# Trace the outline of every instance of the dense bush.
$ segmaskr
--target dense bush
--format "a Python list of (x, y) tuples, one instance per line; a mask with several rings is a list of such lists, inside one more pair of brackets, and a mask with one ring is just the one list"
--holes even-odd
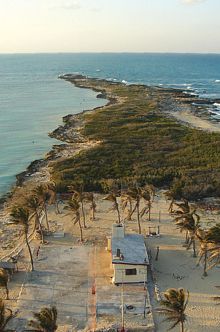
[(124, 103), (108, 106), (90, 113), (83, 113), (85, 124), (82, 133), (91, 140), (102, 140), (101, 144), (92, 149), (85, 151), (74, 157), (55, 164), (53, 171), (53, 176), (56, 182), (65, 190), (66, 186), (75, 181), (82, 181), (88, 190), (102, 190), (102, 183), (108, 179), (117, 179), (121, 181), (127, 181), (133, 177), (140, 183), (151, 183), (158, 187), (170, 187), (177, 198), (184, 197), (195, 200), (207, 196), (220, 196), (220, 135), (216, 133), (209, 133), (187, 127), (166, 116), (158, 110), (155, 96), (149, 95), (148, 89), (144, 87), (116, 85), (111, 87), (113, 93), (127, 98)]

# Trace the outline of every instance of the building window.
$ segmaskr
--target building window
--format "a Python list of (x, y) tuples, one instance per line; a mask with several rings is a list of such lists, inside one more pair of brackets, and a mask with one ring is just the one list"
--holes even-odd
[(137, 269), (126, 269), (125, 271), (125, 275), (137, 275)]

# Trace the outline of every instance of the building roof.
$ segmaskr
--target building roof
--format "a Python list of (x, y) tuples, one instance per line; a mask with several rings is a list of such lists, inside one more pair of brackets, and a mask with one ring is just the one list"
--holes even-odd
[[(115, 264), (145, 265), (149, 265), (149, 260), (144, 241), (144, 237), (142, 235), (132, 234), (127, 234), (123, 237), (125, 238), (112, 237), (112, 241), (111, 245), (112, 249), (112, 263)], [(121, 259), (117, 257), (117, 249), (120, 249), (120, 254), (122, 255)]]

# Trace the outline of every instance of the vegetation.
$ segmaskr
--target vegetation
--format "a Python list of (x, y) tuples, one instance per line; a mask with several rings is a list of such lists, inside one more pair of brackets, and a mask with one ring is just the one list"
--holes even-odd
[(31, 270), (33, 271), (34, 269), (33, 258), (29, 242), (28, 238), (29, 224), (29, 210), (25, 208), (18, 206), (14, 206), (12, 209), (11, 213), (11, 217), (12, 217), (14, 223), (17, 224), (21, 225), (23, 228), (26, 245), (27, 245), (30, 258), (31, 266)]
[(83, 223), (83, 227), (86, 228), (86, 219), (84, 207), (84, 203), (86, 199), (86, 194), (83, 190), (83, 186), (81, 185), (80, 184), (79, 188), (75, 188), (77, 187), (71, 185), (69, 188), (69, 191), (73, 193), (72, 197), (73, 201), (77, 201), (81, 208), (82, 219)]
[(75, 199), (73, 197), (73, 199), (68, 201), (66, 207), (65, 205), (64, 209), (71, 211), (72, 215), (73, 213), (73, 218), (72, 218), (74, 225), (77, 224), (79, 225), (80, 235), (80, 239), (82, 243), (83, 241), (83, 235), (81, 222), (80, 211), (80, 206), (79, 202)]
[(42, 185), (42, 184), (38, 186), (34, 189), (34, 194), (38, 199), (39, 203), (41, 204), (45, 214), (46, 224), (48, 231), (49, 229), (49, 225), (47, 211), (47, 203), (49, 199), (49, 194), (47, 185)]
[(88, 83), (96, 88), (110, 87), (112, 94), (126, 99), (123, 103), (108, 106), (90, 113), (84, 113), (82, 117), (85, 123), (82, 133), (87, 139), (102, 141), (99, 145), (64, 161), (58, 162), (54, 165), (53, 178), (59, 187), (64, 190), (72, 183), (79, 180), (83, 183), (86, 191), (103, 191), (103, 184), (110, 179), (122, 182), (127, 182), (134, 178), (140, 186), (146, 183), (161, 187), (170, 187), (175, 198), (185, 198), (193, 200), (208, 196), (220, 196), (220, 171), (219, 167), (220, 157), (220, 135), (216, 133), (210, 133), (184, 126), (160, 112), (157, 106), (160, 96), (159, 92), (153, 94), (145, 86), (126, 86), (118, 84), (112, 85), (102, 81), (90, 81)]
[(188, 290), (187, 292), (183, 289), (181, 288), (177, 289), (173, 288), (169, 288), (164, 294), (165, 299), (161, 301), (161, 308), (157, 309), (158, 312), (167, 317), (162, 321), (167, 322), (165, 321), (173, 323), (169, 329), (170, 330), (174, 328), (178, 325), (180, 325), (180, 332), (184, 332), (184, 323), (186, 320), (186, 316), (185, 312), (188, 302), (189, 294)]
[(11, 330), (7, 329), (7, 326), (9, 322), (13, 317), (12, 310), (11, 310), (5, 307), (4, 303), (2, 299), (0, 299), (0, 332), (14, 332)]
[(117, 223), (119, 224), (121, 223), (121, 219), (120, 215), (119, 206), (117, 199), (120, 195), (118, 192), (110, 192), (110, 193), (102, 199), (107, 200), (113, 203), (113, 207), (112, 209), (117, 211), (117, 214), (118, 218)]
[(30, 211), (34, 213), (35, 217), (35, 227), (37, 231), (40, 231), (41, 237), (41, 242), (44, 243), (44, 236), (42, 226), (40, 220), (39, 209), (40, 207), (39, 198), (33, 195), (32, 196), (28, 196), (26, 199), (25, 204)]
[(86, 193), (85, 200), (90, 203), (90, 219), (91, 221), (95, 221), (95, 217), (96, 209), (97, 206), (95, 200), (94, 194), (92, 192), (90, 193)]
[(57, 323), (57, 310), (55, 306), (50, 307), (52, 308), (48, 308), (46, 307), (41, 309), (39, 313), (34, 313), (33, 315), (35, 319), (36, 320), (30, 320), (28, 325), (32, 328), (32, 329), (28, 331), (41, 332), (55, 332), (57, 329), (58, 328)]

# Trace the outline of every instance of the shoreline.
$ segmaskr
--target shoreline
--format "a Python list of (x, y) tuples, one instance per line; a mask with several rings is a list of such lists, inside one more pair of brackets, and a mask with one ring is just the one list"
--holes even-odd
[[(62, 117), (63, 125), (60, 125), (47, 135), (63, 143), (53, 145), (51, 150), (43, 158), (32, 161), (25, 170), (15, 175), (16, 180), (9, 191), (0, 197), (0, 209), (4, 208), (5, 203), (7, 204), (11, 199), (18, 188), (23, 186), (27, 182), (36, 182), (35, 176), (44, 169), (49, 167), (50, 162), (56, 161), (63, 158), (62, 153), (66, 158), (74, 156), (74, 150), (79, 150), (78, 146), (73, 145), (88, 143), (88, 140), (79, 133), (79, 129), (83, 127), (84, 123), (82, 117), (82, 115), (96, 111), (115, 104), (119, 104), (123, 103), (123, 98), (109, 94), (106, 89), (94, 87), (90, 82), (103, 82), (109, 85), (126, 85), (125, 83), (109, 81), (105, 79), (92, 78), (81, 75), (65, 74), (58, 77), (69, 82), (78, 88), (85, 89), (90, 89), (97, 93), (96, 98), (100, 98), (104, 99), (108, 102), (102, 106), (100, 106), (74, 114), (68, 114)], [(151, 86), (143, 84), (132, 84), (129, 86), (144, 87), (154, 98), (162, 95), (162, 99), (158, 103), (158, 109), (165, 115), (186, 126), (211, 132), (220, 132), (220, 120), (212, 118), (211, 114), (207, 109), (207, 107), (216, 103), (220, 103), (220, 99), (201, 98), (196, 95), (192, 94), (193, 90), (188, 93), (182, 89), (157, 86)], [(93, 144), (89, 144), (90, 149)], [(86, 149), (85, 145), (82, 149)]]

